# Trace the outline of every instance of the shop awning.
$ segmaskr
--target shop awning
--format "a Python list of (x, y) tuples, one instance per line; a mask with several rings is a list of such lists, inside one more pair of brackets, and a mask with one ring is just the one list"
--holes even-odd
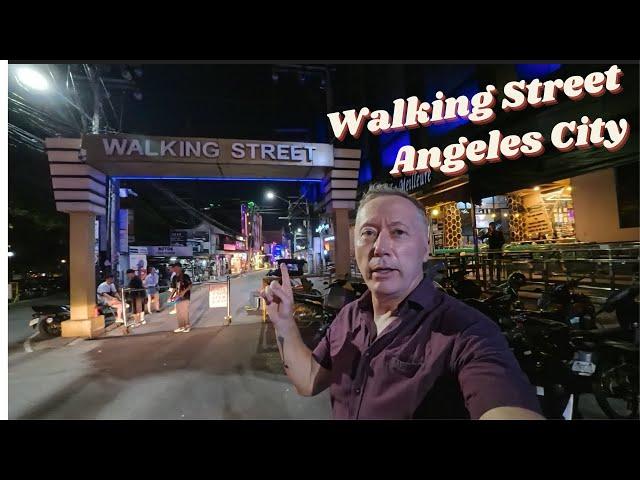
[(412, 195), (425, 206), (430, 206), (446, 202), (455, 201), (453, 202), (469, 201), (471, 192), (469, 188), (469, 177), (466, 175), (450, 179), (446, 179), (433, 184), (433, 186), (427, 191), (428, 186), (421, 191)]
[(639, 162), (638, 137), (637, 121), (636, 126), (625, 146), (621, 150), (612, 153), (602, 148), (593, 148), (587, 151), (575, 150), (571, 152), (560, 152), (550, 147), (545, 154), (537, 158), (522, 157), (517, 160), (506, 160), (497, 164), (487, 165), (471, 170), (468, 175), (471, 195), (476, 202), (483, 198), (505, 194), (517, 190), (555, 181), (578, 176), (600, 169), (614, 167), (633, 162)]

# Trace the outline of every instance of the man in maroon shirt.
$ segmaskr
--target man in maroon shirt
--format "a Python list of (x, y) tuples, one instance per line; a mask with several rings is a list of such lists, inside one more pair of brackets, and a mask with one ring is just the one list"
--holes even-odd
[(521, 419), (543, 419), (534, 389), (519, 367), (498, 327), (481, 313), (435, 289), (431, 281), (423, 276), (422, 266), (428, 255), (429, 226), (423, 207), (414, 199), (402, 191), (385, 186), (374, 186), (362, 199), (357, 212), (354, 236), (356, 259), (369, 290), (359, 299), (345, 306), (336, 317), (320, 344), (312, 352), (304, 343), (292, 315), (293, 297), (286, 267), (281, 266), (282, 285), (275, 280), (263, 292), (270, 320), (274, 325), (285, 370), (300, 395), (310, 396), (330, 388), (334, 419), (401, 419), (424, 418)]

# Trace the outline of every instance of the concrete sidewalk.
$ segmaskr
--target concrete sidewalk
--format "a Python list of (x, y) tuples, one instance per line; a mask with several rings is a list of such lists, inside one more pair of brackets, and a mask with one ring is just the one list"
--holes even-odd
[(193, 329), (188, 335), (162, 331), (81, 341), (67, 347), (28, 354), (16, 354), (10, 357), (8, 389), (10, 419), (331, 419), (329, 392), (311, 398), (298, 395), (285, 375), (277, 348), (274, 329), (268, 324), (253, 323), (218, 327), (202, 327)]

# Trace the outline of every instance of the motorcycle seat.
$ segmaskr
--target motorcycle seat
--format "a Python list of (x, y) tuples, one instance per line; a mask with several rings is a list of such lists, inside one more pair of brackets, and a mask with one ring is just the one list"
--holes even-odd
[(638, 353), (638, 347), (631, 343), (627, 342), (618, 341), (612, 340), (606, 340), (601, 343), (602, 347), (603, 346), (611, 348), (617, 350), (621, 350), (626, 352), (633, 353), (633, 352)]
[(36, 305), (31, 307), (36, 313), (47, 314), (68, 313), (68, 307), (59, 305)]
[(613, 339), (620, 336), (625, 334), (627, 332), (625, 330), (619, 327), (615, 327), (611, 328), (605, 328), (586, 330), (575, 330), (571, 332), (572, 336), (581, 337), (588, 339), (592, 339), (598, 341), (609, 338), (609, 339)]
[(294, 294), (294, 301), (296, 301), (307, 304), (315, 305), (319, 307), (323, 307), (323, 298), (315, 295), (299, 294)]

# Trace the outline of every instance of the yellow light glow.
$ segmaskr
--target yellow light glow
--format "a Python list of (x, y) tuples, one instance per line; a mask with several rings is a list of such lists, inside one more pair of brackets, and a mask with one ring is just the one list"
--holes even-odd
[(438, 216), (440, 212), (439, 211), (438, 209), (434, 209), (431, 211), (431, 215), (434, 216)]
[(567, 186), (566, 189), (567, 192), (571, 192), (572, 191), (572, 187), (571, 186)]
[(534, 189), (534, 191), (539, 191), (540, 189), (540, 187), (539, 186), (535, 186)]
[(515, 216), (517, 218), (519, 218), (520, 214), (518, 213), (516, 213)]
[(503, 217), (506, 217), (504, 218), (508, 217), (508, 213), (503, 213)]

